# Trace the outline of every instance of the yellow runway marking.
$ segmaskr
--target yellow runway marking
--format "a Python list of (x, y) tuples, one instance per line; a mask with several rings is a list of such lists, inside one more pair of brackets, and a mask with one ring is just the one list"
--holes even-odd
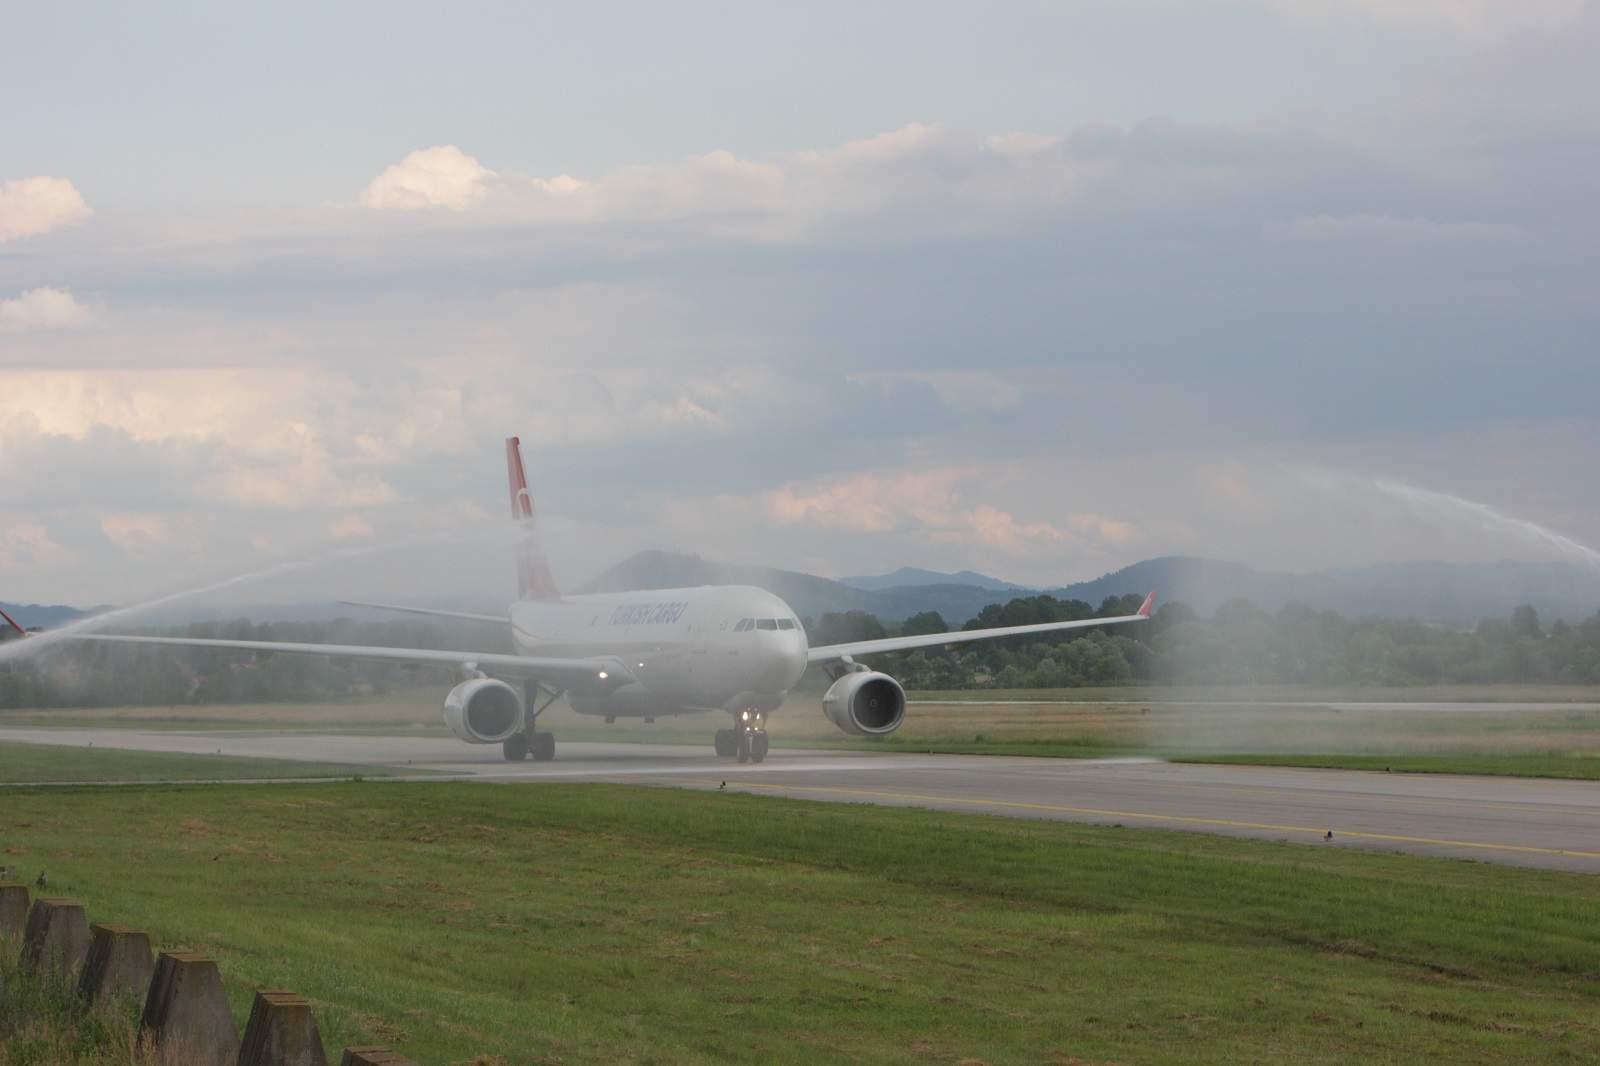
[[(1319, 828), (1208, 817), (1176, 815), (992, 799), (983, 799), (839, 787), (782, 785), (736, 780), (734, 787), (785, 792), (802, 792), (876, 799), (890, 799), (914, 803), (955, 804), (1006, 809), (1085, 815), (1213, 827), (1310, 834), (1322, 838), (1327, 827)], [(1379, 833), (1335, 828), (1335, 839), (1342, 837), (1379, 841), (1594, 859), (1600, 859), (1600, 852)]]

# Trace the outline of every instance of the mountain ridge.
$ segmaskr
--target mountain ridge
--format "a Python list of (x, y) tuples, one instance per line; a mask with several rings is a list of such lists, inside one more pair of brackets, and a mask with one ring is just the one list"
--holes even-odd
[(912, 566), (904, 566), (887, 574), (846, 577), (837, 580), (842, 584), (867, 591), (879, 591), (895, 588), (941, 585), (961, 585), (1024, 594), (1036, 592), (1036, 587), (1009, 582), (974, 571), (940, 572)]
[[(866, 610), (889, 622), (927, 611), (939, 611), (951, 625), (960, 625), (989, 605), (1020, 596), (1046, 594), (1062, 599), (1081, 599), (1097, 607), (1106, 597), (1156, 592), (1160, 603), (1182, 601), (1206, 616), (1228, 600), (1246, 599), (1272, 613), (1292, 601), (1354, 617), (1385, 617), (1468, 625), (1486, 617), (1501, 617), (1527, 602), (1548, 616), (1579, 620), (1600, 611), (1600, 574), (1570, 564), (1503, 561), (1473, 565), (1423, 561), (1302, 573), (1257, 570), (1243, 563), (1197, 557), (1166, 556), (1143, 560), (1094, 579), (1046, 589), (994, 588), (957, 584), (902, 585), (866, 589), (795, 571), (723, 564), (688, 555), (654, 551), (637, 553), (587, 584), (579, 591), (620, 591), (626, 588), (662, 588), (677, 585), (729, 583), (757, 585), (782, 596), (800, 615), (813, 617), (829, 611)], [(892, 580), (915, 567), (880, 576)]]

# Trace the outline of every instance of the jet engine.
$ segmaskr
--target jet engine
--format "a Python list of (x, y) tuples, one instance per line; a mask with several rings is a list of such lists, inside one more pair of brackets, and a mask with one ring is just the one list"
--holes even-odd
[(901, 726), (907, 702), (903, 688), (894, 678), (880, 672), (857, 671), (845, 674), (836, 680), (824, 696), (823, 709), (825, 716), (845, 733), (857, 736), (881, 736), (890, 734)]
[(445, 723), (456, 738), (465, 742), (481, 744), (502, 742), (517, 732), (523, 722), (523, 703), (521, 695), (510, 685), (492, 678), (475, 678), (456, 685), (447, 696), (443, 710)]

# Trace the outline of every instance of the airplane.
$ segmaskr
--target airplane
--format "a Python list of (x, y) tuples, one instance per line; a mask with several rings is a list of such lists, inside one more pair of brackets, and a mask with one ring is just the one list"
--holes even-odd
[(875, 639), (812, 647), (793, 609), (774, 593), (750, 586), (714, 586), (561, 596), (536, 538), (536, 515), (517, 436), (505, 440), (511, 513), (523, 533), (517, 547), (518, 598), (504, 616), (347, 601), (351, 605), (442, 618), (509, 625), (516, 654), (325, 644), (91, 634), (82, 640), (452, 664), (462, 678), (444, 699), (443, 718), (454, 737), (471, 744), (500, 744), (507, 761), (554, 759), (555, 737), (537, 728), (540, 716), (563, 694), (573, 712), (607, 719), (663, 717), (719, 711), (731, 715), (730, 727), (714, 733), (715, 754), (744, 763), (763, 763), (768, 753), (767, 718), (781, 706), (810, 663), (821, 663), (832, 682), (823, 699), (823, 714), (846, 735), (887, 737), (902, 725), (908, 703), (899, 681), (858, 661), (860, 656), (999, 638), (1139, 622), (1150, 618), (1156, 594), (1151, 593), (1133, 615)]

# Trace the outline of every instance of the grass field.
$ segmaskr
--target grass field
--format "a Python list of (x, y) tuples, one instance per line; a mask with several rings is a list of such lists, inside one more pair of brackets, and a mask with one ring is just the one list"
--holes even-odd
[(392, 775), (402, 770), (378, 767), (217, 756), (153, 753), (66, 746), (0, 743), (0, 783), (225, 781), (243, 779), (319, 778)]
[(219, 705), (145, 706), (0, 710), (0, 726), (21, 728), (98, 726), (145, 729), (224, 730), (267, 728), (349, 733), (370, 732), (409, 732), (446, 734), (441, 715), (445, 689), (428, 687), (397, 691), (388, 695), (326, 702)]
[(1452, 684), (1405, 686), (1376, 686), (1260, 685), (1191, 686), (1169, 685), (1137, 685), (1044, 689), (979, 689), (921, 690), (911, 693), (913, 699), (934, 701), (949, 700), (1067, 702), (1164, 702), (1267, 703), (1323, 702), (1430, 703), (1459, 702), (1486, 703), (1600, 703), (1600, 685), (1566, 684)]
[(1600, 1055), (1600, 941), (1594, 921), (1595, 880), (1580, 875), (1179, 834), (703, 793), (590, 785), (367, 784), (163, 787), (128, 791), (20, 791), (3, 796), (0, 843), (14, 862), (50, 869), (53, 890), (85, 899), (93, 918), (148, 927), (162, 944), (206, 950), (220, 959), (241, 1018), (253, 986), (289, 987), (314, 999), (328, 1043), (389, 1042), (423, 1062), (591, 1063), (766, 1062), (1590, 1062)]

